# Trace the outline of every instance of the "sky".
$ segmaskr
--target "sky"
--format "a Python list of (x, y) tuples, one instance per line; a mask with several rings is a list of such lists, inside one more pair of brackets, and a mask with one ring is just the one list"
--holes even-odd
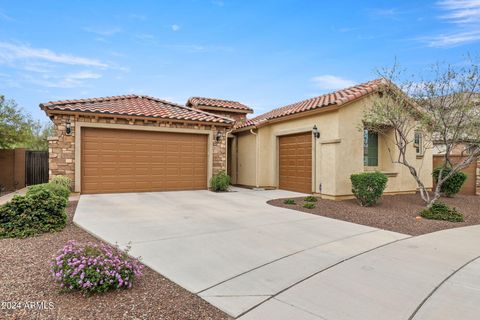
[(0, 94), (16, 101), (25, 111), (43, 122), (49, 121), (38, 105), (48, 101), (130, 94), (149, 95), (182, 104), (191, 96), (204, 96), (240, 101), (252, 107), (257, 114), (298, 101), (376, 78), (376, 69), (392, 66), (395, 60), (412, 72), (420, 72), (437, 61), (459, 64), (467, 53), (480, 54), (480, 0), (404, 1), (327, 1), (259, 0), (95, 1), (12, 1), (0, 0)]

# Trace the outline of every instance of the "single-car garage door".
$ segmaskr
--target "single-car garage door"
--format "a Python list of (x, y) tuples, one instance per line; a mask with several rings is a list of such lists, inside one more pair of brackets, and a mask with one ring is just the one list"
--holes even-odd
[(82, 193), (102, 193), (188, 190), (207, 189), (207, 134), (194, 134), (130, 130), (83, 128), (81, 132), (81, 185)]
[(279, 139), (279, 188), (282, 189), (306, 193), (312, 193), (312, 136), (311, 132), (298, 134), (285, 136), (281, 136)]

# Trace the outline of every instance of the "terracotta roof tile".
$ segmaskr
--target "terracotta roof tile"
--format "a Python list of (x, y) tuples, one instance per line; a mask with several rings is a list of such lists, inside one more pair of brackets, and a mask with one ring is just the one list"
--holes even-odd
[(334, 105), (338, 106), (352, 101), (369, 94), (378, 90), (383, 79), (376, 79), (371, 81), (333, 92), (309, 99), (298, 102), (282, 107), (273, 110), (248, 120), (242, 123), (237, 124), (236, 129), (252, 126), (257, 126), (271, 120), (307, 111)]
[(133, 95), (123, 95), (121, 96), (115, 96), (74, 100), (67, 100), (44, 103), (40, 104), (40, 107), (45, 110), (57, 110), (77, 112), (96, 113), (117, 115), (136, 116), (151, 117), (156, 118), (178, 120), (185, 120), (207, 122), (233, 124), (233, 120), (203, 111), (194, 109), (163, 100), (147, 96)]
[(195, 107), (202, 106), (215, 107), (219, 108), (232, 109), (249, 113), (253, 112), (253, 110), (247, 106), (239, 102), (235, 101), (225, 100), (212, 98), (198, 97), (190, 97), (187, 102), (187, 106), (191, 106)]

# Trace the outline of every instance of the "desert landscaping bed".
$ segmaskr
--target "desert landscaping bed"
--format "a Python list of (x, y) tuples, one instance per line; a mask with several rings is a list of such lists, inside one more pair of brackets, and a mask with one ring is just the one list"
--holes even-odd
[[(24, 239), (0, 239), (1, 260), (0, 269), (0, 301), (2, 305), (0, 311), (0, 319), (228, 319), (228, 316), (197, 296), (180, 287), (147, 267), (143, 271), (144, 275), (138, 279), (131, 290), (121, 290), (87, 296), (77, 293), (61, 293), (57, 285), (53, 281), (50, 272), (50, 260), (55, 253), (64, 246), (67, 241), (72, 240), (84, 242), (102, 243), (100, 241), (73, 224), (72, 220), (77, 202), (70, 202), (67, 208), (68, 218), (67, 226), (62, 231)], [(15, 310), (11, 310), (12, 303), (24, 303), (32, 302), (43, 303), (45, 310), (41, 308), (30, 309), (25, 307)]]
[(480, 197), (476, 196), (458, 195), (454, 198), (442, 198), (441, 201), (449, 205), (457, 208), (459, 212), (463, 213), (465, 222), (453, 222), (423, 219), (418, 219), (419, 212), (425, 207), (419, 195), (410, 194), (412, 195), (403, 195), (383, 196), (378, 205), (371, 207), (361, 207), (356, 200), (351, 200), (337, 201), (320, 199), (315, 203), (316, 207), (312, 209), (303, 208), (304, 203), (303, 198), (293, 198), (297, 204), (291, 205), (284, 204), (284, 199), (276, 199), (268, 202), (270, 205), (287, 208), (332, 218), (388, 230), (411, 235), (419, 235), (441, 230), (446, 229), (466, 226), (480, 224)]

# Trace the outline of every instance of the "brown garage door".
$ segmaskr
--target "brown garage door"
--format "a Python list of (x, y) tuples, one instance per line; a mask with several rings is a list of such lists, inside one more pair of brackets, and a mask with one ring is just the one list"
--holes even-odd
[(172, 133), (132, 130), (85, 128), (82, 130), (81, 181), (82, 193), (91, 193), (132, 192), (156, 191), (207, 189), (207, 136), (203, 134), (194, 134)]
[[(476, 162), (474, 162), (469, 166), (461, 171), (467, 174), (467, 179), (460, 190), (459, 194), (470, 195), (476, 195)], [(433, 155), (433, 168), (439, 167), (443, 164), (444, 160), (442, 155)], [(452, 163), (457, 163), (463, 160), (463, 157), (459, 156), (451, 156)]]
[(311, 132), (279, 137), (279, 188), (282, 189), (307, 193), (311, 193), (312, 189), (312, 136)]

